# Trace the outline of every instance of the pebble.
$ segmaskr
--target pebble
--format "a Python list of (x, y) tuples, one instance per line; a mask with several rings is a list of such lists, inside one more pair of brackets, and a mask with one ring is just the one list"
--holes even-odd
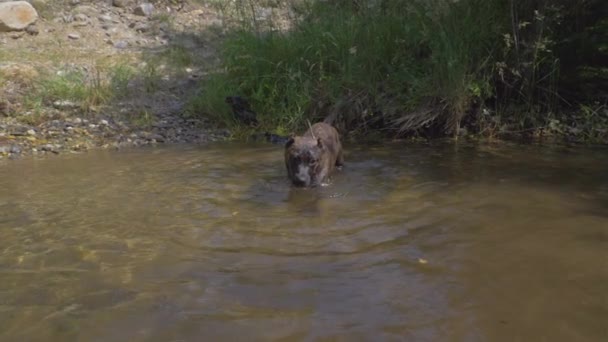
[(113, 44), (113, 46), (117, 49), (124, 49), (128, 47), (129, 43), (126, 41), (122, 40)]
[(20, 154), (22, 151), (21, 147), (20, 147), (17, 145), (11, 145), (9, 152), (15, 154)]
[(70, 33), (69, 35), (68, 33), (68, 38), (73, 39), (71, 40), (75, 40), (80, 39), (80, 35), (75, 33)]
[(57, 109), (73, 109), (78, 108), (78, 104), (75, 103), (71, 101), (65, 100), (58, 100), (53, 102), (53, 107)]
[(107, 22), (111, 22), (113, 20), (111, 16), (107, 15), (102, 15), (98, 17), (98, 20), (103, 23)]
[(88, 21), (88, 16), (86, 14), (80, 13), (73, 16), (73, 20), (76, 21), (83, 22)]

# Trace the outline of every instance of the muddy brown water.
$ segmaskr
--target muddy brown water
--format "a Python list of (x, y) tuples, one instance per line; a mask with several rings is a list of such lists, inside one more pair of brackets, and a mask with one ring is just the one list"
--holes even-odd
[(202, 147), (182, 146), (98, 152), (0, 162), (0, 341), (608, 341), (608, 150), (600, 148), (545, 147), (512, 145), (399, 144), (383, 146), (349, 146), (344, 169), (329, 186), (312, 190), (292, 190), (286, 181), (281, 147), (227, 143)]

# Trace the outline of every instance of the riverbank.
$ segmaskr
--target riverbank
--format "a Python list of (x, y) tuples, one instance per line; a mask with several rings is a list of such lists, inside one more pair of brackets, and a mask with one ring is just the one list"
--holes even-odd
[(153, 1), (146, 13), (134, 1), (49, 1), (33, 2), (39, 17), (35, 23), (20, 31), (0, 32), (0, 158), (15, 158), (23, 155), (36, 154), (80, 152), (96, 148), (116, 148), (163, 143), (201, 143), (224, 139), (230, 135), (229, 131), (217, 127), (204, 117), (187, 117), (184, 112), (189, 99), (206, 73), (217, 65), (216, 46), (229, 24), (225, 18), (226, 13), (208, 3), (177, 1)]
[(361, 0), (357, 1), (312, 1), (289, 32), (260, 30), (252, 26), (230, 32), (220, 51), (222, 72), (213, 74), (204, 91), (199, 93), (194, 105), (201, 112), (211, 113), (213, 120), (230, 125), (234, 122), (232, 113), (226, 108), (223, 97), (235, 92), (248, 98), (252, 108), (257, 112), (261, 128), (281, 134), (304, 130), (309, 122), (327, 120), (344, 133), (365, 138), (371, 135), (379, 135), (385, 138), (467, 136), (492, 139), (518, 138), (604, 144), (608, 142), (608, 69), (600, 61), (608, 59), (608, 50), (604, 43), (608, 34), (602, 2), (594, 0), (578, 5), (566, 1), (516, 2), (471, 0), (461, 1), (387, 1)]
[[(564, 110), (554, 105), (560, 95), (555, 90), (555, 69), (536, 69), (542, 80), (551, 81), (549, 92), (532, 93), (534, 101), (512, 95), (516, 86), (527, 82), (524, 65), (499, 64), (478, 70), (476, 57), (485, 58), (486, 46), (473, 44), (478, 41), (496, 41), (488, 31), (479, 39), (470, 39), (477, 31), (473, 18), (456, 15), (466, 7), (443, 13), (444, 7), (431, 7), (433, 15), (453, 14), (444, 20), (466, 31), (446, 42), (440, 33), (451, 25), (433, 28), (406, 16), (390, 15), (373, 4), (364, 11), (341, 2), (306, 7), (307, 1), (249, 1), (246, 6), (242, 3), (209, 0), (199, 1), (156, 0), (144, 7), (136, 1), (34, 1), (40, 19), (23, 31), (0, 32), (0, 158), (15, 158), (23, 155), (79, 152), (99, 148), (113, 148), (168, 143), (200, 143), (228, 139), (247, 139), (267, 131), (281, 135), (304, 130), (308, 121), (330, 120), (349, 140), (454, 137), (460, 139), (510, 139), (547, 142), (608, 143), (608, 108), (605, 101), (590, 101)], [(238, 122), (224, 98), (237, 94), (248, 98), (260, 124), (255, 129)], [(531, 36), (521, 27), (518, 36), (531, 39), (528, 44), (545, 37)], [(489, 5), (478, 10), (497, 11)], [(537, 17), (532, 25), (544, 23)], [(549, 48), (540, 51), (549, 57)], [(376, 40), (377, 36), (387, 37), (385, 41)], [(444, 66), (459, 62), (449, 69)]]

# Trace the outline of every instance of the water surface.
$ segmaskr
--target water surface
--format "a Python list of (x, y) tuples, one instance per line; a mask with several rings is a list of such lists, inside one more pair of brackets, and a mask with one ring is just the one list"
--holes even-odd
[(508, 145), (399, 144), (382, 146), (348, 146), (345, 169), (326, 187), (310, 190), (291, 189), (286, 179), (280, 146), (223, 143), (203, 147), (183, 146), (112, 151), (0, 162), (0, 341), (604, 341), (608, 340), (608, 153), (607, 149)]

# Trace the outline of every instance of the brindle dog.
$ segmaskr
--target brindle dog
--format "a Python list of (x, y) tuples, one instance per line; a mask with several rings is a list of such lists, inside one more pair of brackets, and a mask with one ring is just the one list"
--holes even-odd
[(317, 186), (325, 182), (336, 167), (342, 166), (344, 162), (342, 148), (339, 135), (336, 129), (327, 123), (316, 123), (310, 127), (304, 135), (300, 136), (291, 136), (285, 145), (285, 162), (288, 176), (294, 186), (303, 187), (312, 187)]

